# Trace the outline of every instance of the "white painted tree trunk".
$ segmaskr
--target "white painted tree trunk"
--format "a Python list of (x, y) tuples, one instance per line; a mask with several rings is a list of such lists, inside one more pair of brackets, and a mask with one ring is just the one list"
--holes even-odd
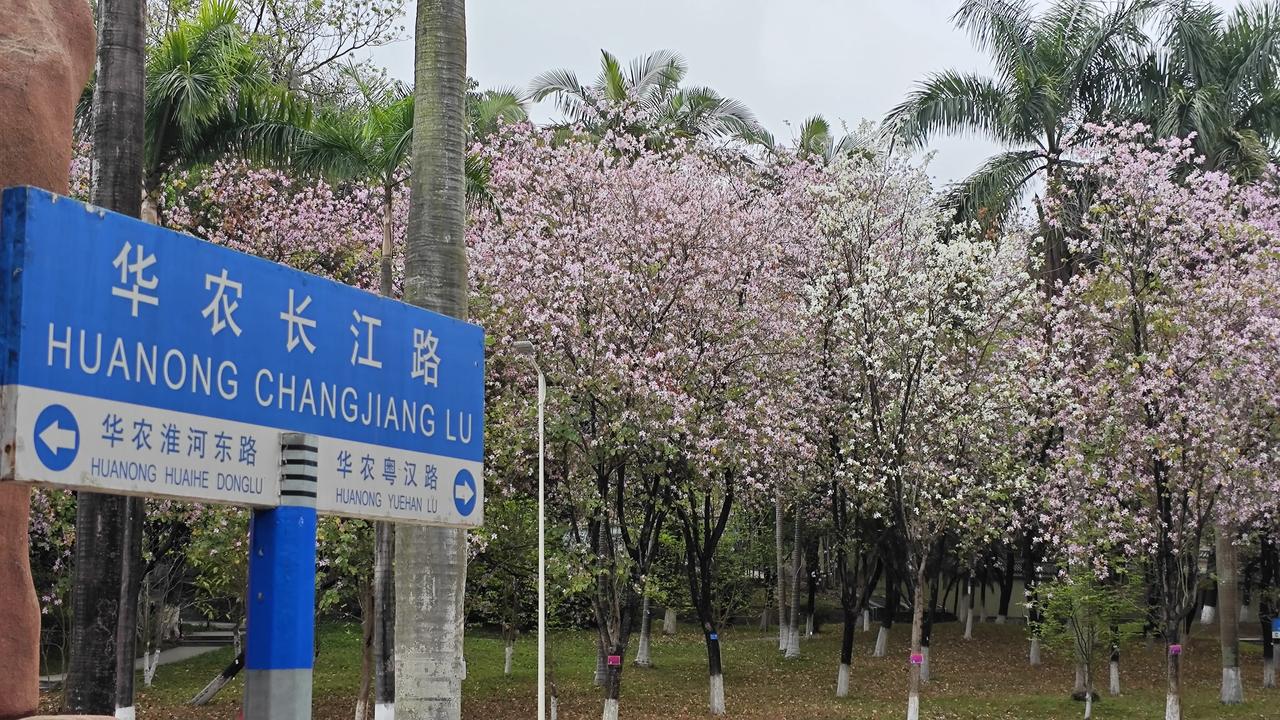
[[(793, 627), (788, 630), (788, 641), (784, 657), (787, 659), (796, 659), (801, 656), (800, 645), (800, 632), (798, 627)], [(798, 626), (798, 622), (793, 618), (793, 626)]]
[(813, 637), (815, 633), (814, 628), (814, 621), (813, 614), (806, 614), (805, 633), (806, 637)]
[(800, 580), (803, 555), (802, 536), (802, 516), (798, 509), (793, 524), (793, 540), (791, 578), (791, 604), (785, 658), (790, 659), (800, 658)]
[(997, 614), (995, 622), (997, 624), (1005, 624), (1007, 619), (1005, 615)]
[(968, 640), (973, 640), (974, 616), (974, 612), (970, 608), (966, 614), (965, 627), (963, 639)]
[(1263, 666), (1263, 678), (1262, 687), (1268, 689), (1272, 689), (1276, 687), (1276, 673), (1275, 658), (1264, 659)]
[(1237, 665), (1236, 667), (1223, 667), (1222, 674), (1221, 695), (1220, 700), (1222, 704), (1242, 704), (1244, 700), (1243, 688), (1240, 669)]
[(1109, 663), (1109, 692), (1112, 696), (1116, 696), (1120, 695), (1120, 673), (1119, 664), (1116, 660)]
[(873, 652), (873, 657), (885, 657), (887, 650), (887, 646), (889, 635), (889, 629), (881, 624)]
[(504, 649), (504, 675), (508, 676), (512, 674), (513, 666), (514, 646), (513, 641), (509, 639)]
[(1091, 689), (1086, 692), (1085, 699), (1084, 716), (1085, 720), (1091, 720), (1092, 717), (1093, 693)]
[(150, 654), (144, 656), (143, 678), (145, 687), (151, 687), (159, 664), (160, 651), (158, 647)]
[(862, 628), (863, 632), (869, 631), (871, 626), (871, 615), (869, 609), (864, 609), (862, 612)]
[(675, 608), (669, 607), (665, 610), (663, 626), (663, 633), (668, 636), (675, 635), (677, 631), (677, 614)]
[(1247, 604), (1242, 604), (1239, 617), (1240, 624), (1245, 624), (1253, 622), (1251, 614), (1251, 607)]
[[(374, 710), (374, 720), (394, 720), (395, 715), (393, 703), (382, 703), (380, 704), (376, 704)], [(554, 719), (554, 713), (551, 717)]]
[(135, 720), (136, 716), (134, 706), (115, 709), (114, 717), (118, 720)]
[(1030, 643), (1029, 661), (1032, 667), (1037, 667), (1041, 665), (1041, 650), (1040, 639), (1037, 637), (1032, 637)]
[(1202, 609), (1200, 620), (1201, 624), (1206, 625), (1210, 625), (1214, 623), (1216, 618), (1216, 607), (1211, 605), (1206, 604)]
[(916, 693), (909, 696), (907, 720), (919, 720), (919, 697)]
[(930, 646), (925, 646), (921, 648), (922, 661), (920, 673), (922, 682), (928, 682), (930, 678)]
[(637, 653), (635, 660), (635, 665), (641, 667), (651, 667), (650, 650), (651, 628), (652, 624), (650, 616), (650, 598), (646, 595), (643, 601), (640, 635)]
[(1166, 699), (1165, 720), (1182, 720), (1179, 697), (1175, 694), (1169, 692)]
[(602, 720), (618, 720), (619, 716), (619, 704), (617, 699), (606, 699), (603, 706)]
[[(365, 720), (367, 713), (367, 698), (362, 696), (357, 698), (354, 713), (354, 720)], [(119, 710), (117, 710), (116, 720), (132, 720), (132, 718), (122, 718), (119, 714)]]
[(847, 697), (849, 692), (850, 666), (842, 662), (839, 667), (837, 681), (836, 696), (840, 698)]
[(724, 681), (722, 673), (710, 676), (709, 693), (709, 702), (710, 714), (714, 716), (723, 716), (726, 711), (725, 702)]
[(558, 698), (554, 695), (552, 695), (549, 700), (549, 720), (558, 720)]

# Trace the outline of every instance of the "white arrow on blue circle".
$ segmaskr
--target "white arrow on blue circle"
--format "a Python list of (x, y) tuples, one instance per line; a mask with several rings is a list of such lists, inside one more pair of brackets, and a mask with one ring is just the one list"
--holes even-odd
[(475, 493), (470, 484), (463, 481), (455, 485), (455, 495), (462, 503), (466, 504), (470, 502), (475, 495)]
[(75, 430), (62, 428), (56, 419), (51, 424), (39, 433), (39, 438), (47, 448), (56, 455), (63, 450), (73, 450), (76, 446), (77, 434)]

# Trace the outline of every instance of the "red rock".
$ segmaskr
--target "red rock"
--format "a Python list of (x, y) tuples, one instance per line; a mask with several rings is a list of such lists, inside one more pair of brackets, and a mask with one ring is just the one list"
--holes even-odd
[[(0, 123), (0, 188), (17, 185), (34, 185), (66, 193), (71, 152), (71, 131), (74, 109), (92, 69), (94, 57), (94, 29), (90, 9), (86, 0), (0, 0), (0, 17), (5, 25), (0, 35)], [(5, 665), (0, 677), (0, 720), (25, 717), (35, 712), (38, 700), (40, 614), (29, 567), (27, 538), (29, 495), (27, 488), (0, 487), (0, 655)]]

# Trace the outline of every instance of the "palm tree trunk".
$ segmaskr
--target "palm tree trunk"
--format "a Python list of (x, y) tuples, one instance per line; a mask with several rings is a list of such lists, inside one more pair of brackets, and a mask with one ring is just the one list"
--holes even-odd
[[(394, 650), (395, 595), (394, 584), (395, 525), (388, 522), (376, 522), (375, 527), (373, 597), (373, 654), (375, 666), (374, 720), (391, 720), (394, 716), (395, 689)], [(393, 296), (392, 261), (394, 250), (393, 226), (394, 208), (394, 187), (388, 182), (384, 186), (383, 223), (383, 240), (380, 279), (380, 293), (387, 298)]]
[[(65, 683), (67, 709), (74, 713), (115, 714), (115, 670), (117, 618), (120, 607), (124, 533), (127, 501), (124, 497), (82, 492), (78, 493), (75, 561), (73, 570), (71, 656)], [(99, 0), (98, 74), (94, 90), (93, 147), (94, 174), (90, 200), (97, 206), (138, 218), (142, 200), (145, 3), (135, 0)]]
[[(406, 238), (405, 301), (458, 318), (467, 317), (467, 280), (465, 251), (464, 108), (466, 85), (466, 45), (465, 0), (417, 0), (415, 114), (410, 212)], [(459, 529), (405, 526), (398, 529), (395, 573), (396, 715), (402, 720), (459, 720), (461, 713), (461, 683), (463, 675), (463, 634), (467, 547), (466, 531)]]
[(138, 607), (143, 573), (142, 540), (146, 507), (144, 498), (130, 498), (125, 501), (124, 536), (122, 543), (122, 566), (120, 590), (120, 607), (116, 625), (116, 699), (116, 717), (122, 720), (131, 720), (135, 717), (134, 704), (134, 692), (136, 645), (138, 622)]
[(390, 720), (394, 715), (395, 687), (394, 652), (395, 595), (393, 566), (395, 554), (395, 524), (379, 521), (375, 526), (375, 544), (373, 594), (373, 652), (375, 667), (375, 691), (374, 720)]

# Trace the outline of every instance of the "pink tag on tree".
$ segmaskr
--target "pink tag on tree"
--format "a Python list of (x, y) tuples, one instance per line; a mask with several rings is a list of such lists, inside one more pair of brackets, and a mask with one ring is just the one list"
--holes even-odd
[(910, 654), (910, 663), (913, 665), (923, 665), (923, 654)]
[(617, 655), (609, 655), (607, 658), (607, 664), (610, 666), (621, 666), (621, 656)]
[(1182, 651), (1182, 644), (1171, 644), (1169, 647), (1169, 654), (1175, 656), (1181, 655)]

